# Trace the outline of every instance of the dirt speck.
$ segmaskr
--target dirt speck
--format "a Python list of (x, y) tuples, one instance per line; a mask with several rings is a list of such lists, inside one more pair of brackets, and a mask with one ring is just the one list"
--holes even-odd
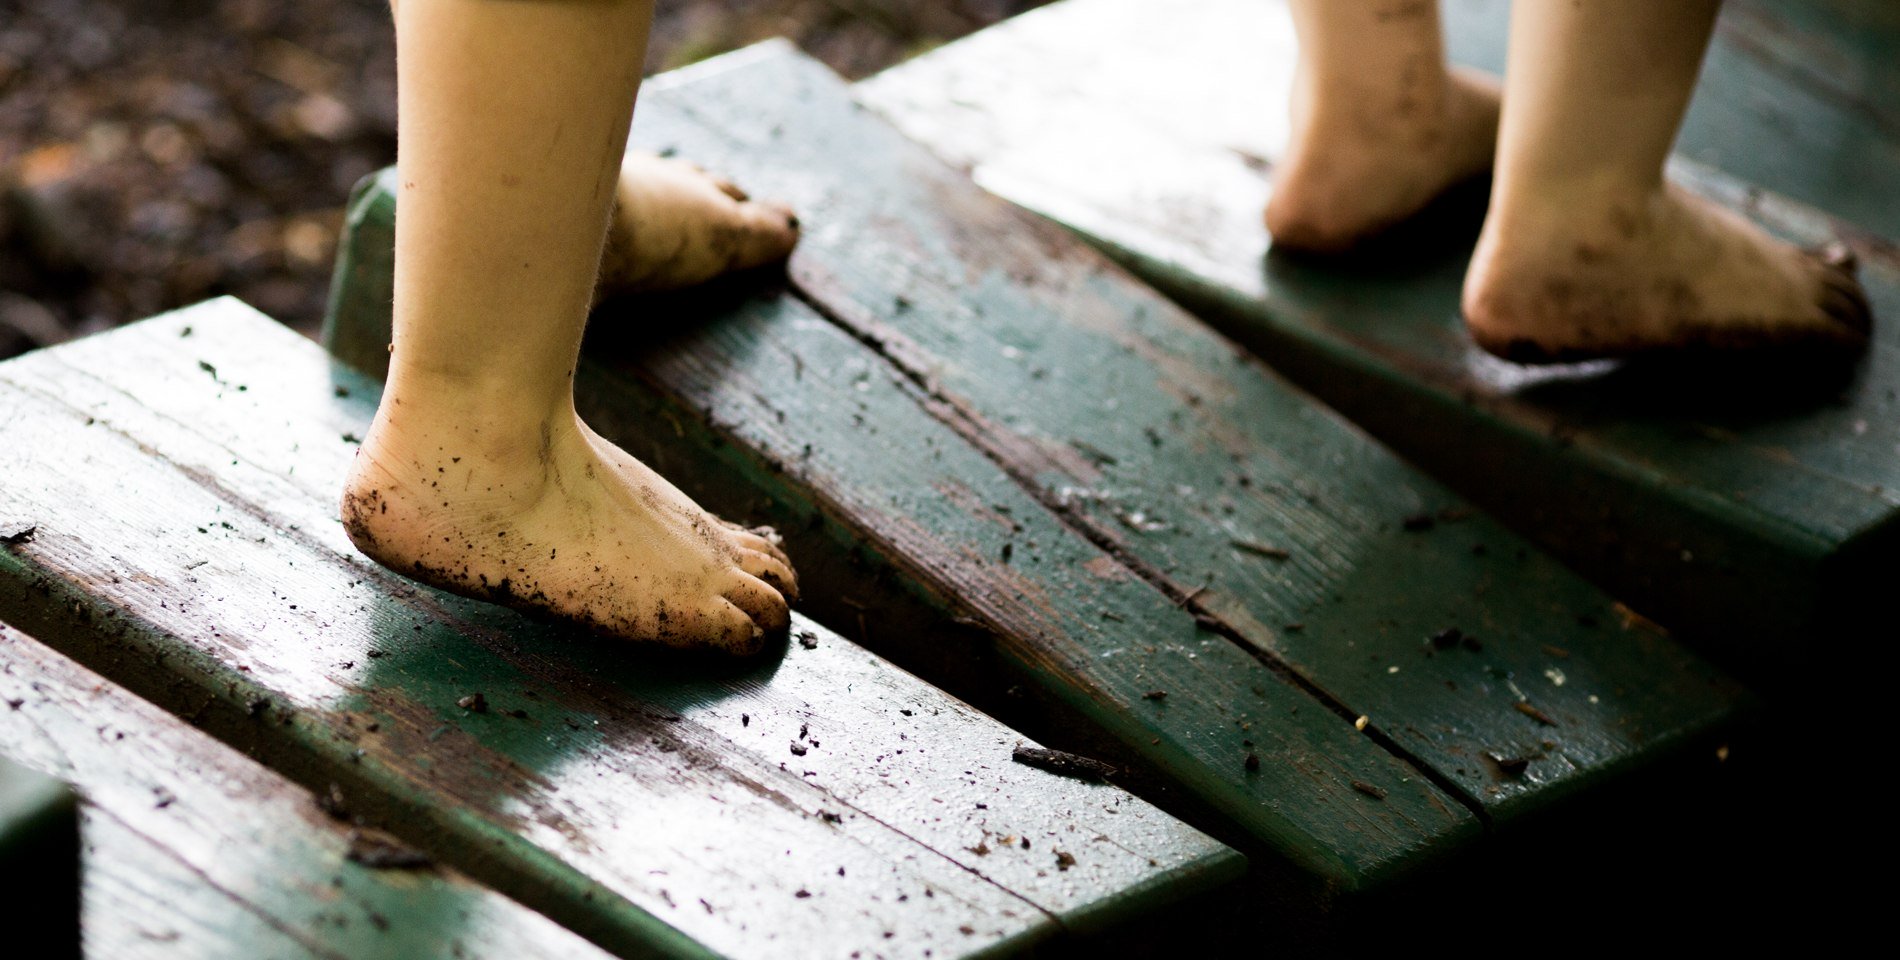
[(1116, 772), (1116, 767), (1098, 760), (1062, 751), (1034, 747), (1018, 746), (1013, 751), (1012, 758), (1014, 762), (1070, 778), (1086, 780), (1105, 780)]

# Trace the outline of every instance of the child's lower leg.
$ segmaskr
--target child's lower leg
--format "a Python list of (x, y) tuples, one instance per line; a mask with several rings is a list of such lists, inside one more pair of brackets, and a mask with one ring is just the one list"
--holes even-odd
[(1690, 96), (1719, 0), (1593, 0), (1586, 4), (1523, 3), (1514, 8), (1498, 163), (1488, 218), (1465, 285), (1465, 316), (1479, 342), (1491, 351), (1525, 361), (1623, 354), (1683, 346), (1736, 346), (1797, 341), (1864, 343), (1868, 322), (1864, 297), (1838, 258), (1809, 255), (1766, 235), (1741, 217), (1666, 184), (1662, 170)]
[(1490, 168), (1499, 107), (1496, 81), (1484, 74), (1447, 67), (1436, 0), (1293, 0), (1291, 6), (1299, 42), (1299, 59), (1293, 97), (1291, 143), (1275, 168), (1266, 221), (1275, 246), (1285, 249), (1340, 251), (1413, 215), (1450, 186)]
[(536, 610), (611, 635), (683, 646), (755, 649), (764, 631), (784, 626), (792, 574), (774, 545), (714, 518), (641, 464), (588, 430), (573, 412), (572, 376), (616, 185), (651, 10), (647, 0), (540, 0), (534, 3), (406, 2), (398, 8), (401, 212), (397, 226), (395, 336), (388, 388), (348, 483), (342, 509), (347, 530), (362, 550), (387, 566), (445, 589)]

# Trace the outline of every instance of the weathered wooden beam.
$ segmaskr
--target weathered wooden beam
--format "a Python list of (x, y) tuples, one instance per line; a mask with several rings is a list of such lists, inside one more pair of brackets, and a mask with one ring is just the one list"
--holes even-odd
[[(864, 99), (992, 190), (1070, 226), (1334, 406), (1651, 617), (1705, 643), (1708, 651), (1764, 676), (1785, 675), (1793, 637), (1858, 635), (1872, 620), (1879, 576), (1900, 561), (1900, 331), (1883, 322), (1867, 361), (1847, 379), (1811, 378), (1772, 366), (1692, 370), (1598, 363), (1535, 371), (1494, 360), (1472, 346), (1458, 319), (1458, 293), (1482, 198), (1466, 195), (1378, 255), (1327, 262), (1272, 253), (1259, 219), (1284, 131), (1295, 41), (1282, 4), (1194, 0), (1159, 9), (1127, 0), (1066, 0), (899, 67), (859, 88)], [(1893, 107), (1835, 89), (1857, 74), (1881, 90), (1900, 83), (1900, 69), (1869, 40), (1757, 3), (1726, 14), (1682, 143), (1685, 155), (1720, 161), (1827, 204), (1858, 227), (1686, 160), (1676, 166), (1680, 179), (1780, 232), (1811, 242), (1837, 235), (1856, 246), (1878, 317), (1900, 316), (1900, 259), (1876, 232), (1900, 223), (1894, 192), (1840, 170), (1900, 154)], [(1453, 47), (1501, 63), (1502, 4), (1450, 4)], [(1874, 21), (1892, 25), (1892, 9), (1849, 3)]]
[[(350, 824), (349, 795), (326, 791), (322, 800), (27, 636), (0, 625), (0, 750), (69, 781), (84, 793), (83, 938), (88, 956), (122, 958), (153, 956), (388, 957), (444, 956), (605, 958), (606, 954), (545, 918), (419, 855), (377, 831)], [(43, 872), (21, 877), (9, 862), (9, 882), (21, 894), (58, 879)], [(22, 903), (9, 895), (10, 937), (22, 944), (30, 914), (12, 912)], [(80, 871), (72, 870), (73, 900), (78, 902)], [(67, 845), (78, 863), (77, 831)], [(33, 948), (35, 955), (58, 941), (42, 941)], [(78, 913), (71, 932), (77, 957)]]
[[(677, 149), (797, 206), (808, 232), (789, 269), (794, 297), (611, 305), (601, 310), (580, 381), (590, 421), (696, 492), (787, 526), (813, 605), (863, 593), (845, 556), (867, 554), (892, 585), (991, 630), (1008, 661), (1264, 843), (1343, 888), (1374, 885), (1460, 845), (1470, 826), (1431, 807), (1509, 818), (1710, 734), (1734, 714), (1740, 694), (1716, 672), (1665, 639), (1620, 622), (1605, 599), (1061, 233), (992, 200), (855, 108), (836, 79), (784, 50), (767, 46), (658, 80), (645, 91), (635, 135), (648, 147)], [(386, 264), (396, 206), (386, 179), (360, 193), (328, 342), (340, 356), (376, 362), (388, 337)], [(639, 335), (672, 308), (708, 323), (657, 343)], [(1373, 803), (1392, 811), (1374, 831), (1337, 828)], [(900, 633), (879, 640), (897, 650), (929, 643)], [(1369, 745), (1400, 764), (1390, 768), (1362, 759)], [(1319, 780), (1302, 773), (1322, 754), (1331, 772)]]
[[(31, 481), (0, 490), (0, 516), (29, 519), (34, 532), (0, 551), (0, 611), (81, 661), (312, 787), (336, 781), (371, 820), (615, 952), (776, 956), (893, 949), (949, 955), (1002, 950), (1109, 923), (1232, 877), (1241, 865), (1235, 854), (1113, 786), (1074, 781), (1009, 762), (1017, 735), (830, 632), (801, 619), (798, 639), (777, 655), (724, 671), (636, 654), (413, 585), (356, 556), (336, 520), (335, 493), (375, 404), (376, 384), (327, 362), (318, 348), (234, 301), (219, 301), (0, 365), (0, 470)], [(1009, 849), (985, 847), (985, 837), (1016, 837)], [(479, 692), (487, 709), (461, 705)]]

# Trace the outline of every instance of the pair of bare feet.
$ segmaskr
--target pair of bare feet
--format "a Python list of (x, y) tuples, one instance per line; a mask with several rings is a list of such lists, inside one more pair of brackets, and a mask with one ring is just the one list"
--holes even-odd
[[(1503, 156), (1487, 218), (1464, 283), (1461, 311), (1475, 342), (1493, 354), (1521, 362), (1551, 362), (1707, 348), (1732, 349), (1800, 344), (1857, 349), (1868, 341), (1869, 308), (1844, 247), (1812, 252), (1782, 242), (1733, 212), (1664, 181), (1659, 150), (1649, 159), (1619, 155), (1614, 144), (1578, 143), (1569, 148), (1584, 157), (1553, 158), (1563, 118), (1543, 115), (1522, 122), (1542, 126), (1518, 156)], [(1276, 175), (1265, 219), (1276, 247), (1322, 253), (1344, 252), (1419, 212), (1450, 187), (1491, 170), (1500, 150), (1500, 88), (1497, 80), (1476, 71), (1433, 68), (1411, 49), (1403, 70), (1382, 90), (1350, 90), (1348, 83), (1378, 83), (1376, 66), (1347, 82), (1312, 76), (1326, 65), (1304, 64), (1295, 91), (1293, 139)], [(1572, 123), (1616, 137), (1616, 125), (1632, 115), (1672, 138), (1681, 107), (1632, 94), (1618, 103), (1588, 101), (1589, 91), (1570, 89), (1544, 115), (1568, 105), (1587, 114)], [(1340, 3), (1303, 25), (1302, 44), (1316, 40), (1323, 59), (1327, 18), (1346, 15)], [(1354, 39), (1379, 41), (1377, 30), (1395, 28), (1390, 15)], [(1639, 116), (1675, 108), (1675, 118)], [(1579, 75), (1572, 84), (1603, 80)]]

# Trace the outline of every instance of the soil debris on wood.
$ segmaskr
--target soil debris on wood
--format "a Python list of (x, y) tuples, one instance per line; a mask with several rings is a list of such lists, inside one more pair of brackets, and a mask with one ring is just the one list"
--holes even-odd
[(461, 698), (456, 702), (459, 707), (474, 713), (485, 713), (488, 709), (488, 705), (484, 695), (479, 692), (474, 692)]
[(326, 790), (317, 794), (315, 800), (317, 806), (325, 815), (338, 822), (349, 822), (353, 819), (339, 785), (331, 782)]
[(1241, 539), (1233, 539), (1229, 541), (1233, 547), (1244, 552), (1272, 559), (1281, 560), (1290, 559), (1291, 553), (1287, 549), (1279, 547)]
[(1526, 771), (1531, 761), (1532, 757), (1519, 755), (1509, 756), (1493, 753), (1489, 755), (1497, 765), (1501, 772), (1510, 777), (1521, 777)]
[(0, 521), (0, 544), (12, 546), (30, 543), (37, 537), (38, 528), (36, 524)]
[(1064, 851), (1057, 850), (1055, 853), (1056, 864), (1059, 871), (1066, 871), (1075, 866), (1077, 861), (1073, 855)]
[(1165, 700), (1168, 695), (1166, 691), (1162, 690), (1152, 690), (1143, 694), (1143, 700), (1160, 701)]
[(404, 870), (426, 869), (433, 865), (433, 860), (428, 855), (405, 845), (391, 836), (374, 830), (358, 829), (351, 832), (347, 858), (370, 869), (381, 870), (399, 869)]
[(1423, 532), (1432, 530), (1436, 525), (1437, 521), (1434, 515), (1428, 511), (1407, 516), (1402, 521), (1402, 528), (1407, 532)]
[(1115, 767), (1102, 761), (1063, 751), (1018, 745), (1013, 751), (1012, 760), (1017, 763), (1075, 779), (1095, 781), (1105, 780), (1117, 772)]
[(1355, 791), (1379, 800), (1385, 799), (1388, 794), (1385, 789), (1362, 780), (1352, 780), (1351, 785)]
[(1514, 708), (1544, 726), (1554, 726), (1558, 725), (1557, 721), (1527, 701), (1519, 701), (1514, 704)]

